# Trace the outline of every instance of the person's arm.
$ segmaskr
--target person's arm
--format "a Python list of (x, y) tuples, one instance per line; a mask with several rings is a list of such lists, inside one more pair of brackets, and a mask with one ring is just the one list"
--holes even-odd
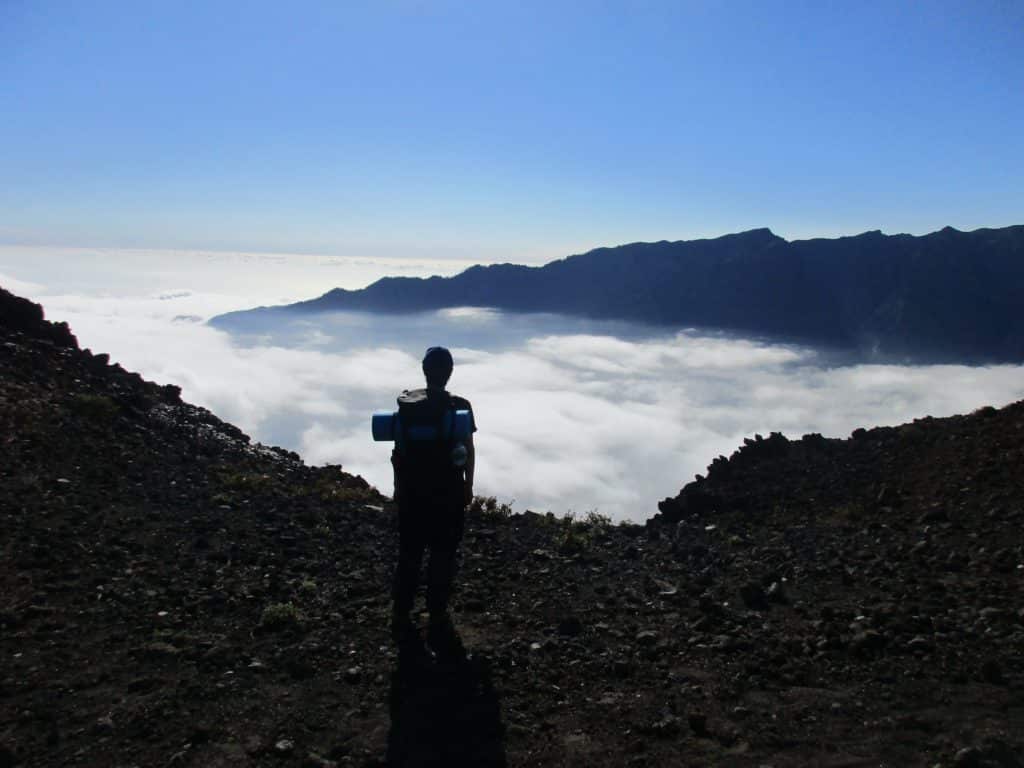
[(467, 457), (465, 467), (465, 493), (464, 500), (466, 505), (471, 504), (474, 494), (473, 489), (474, 485), (475, 453), (473, 438), (471, 433), (466, 440), (465, 444), (467, 451)]
[(391, 461), (393, 468), (393, 479), (394, 483), (393, 498), (393, 502), (397, 503), (399, 499), (399, 484), (396, 449), (393, 449), (392, 454)]

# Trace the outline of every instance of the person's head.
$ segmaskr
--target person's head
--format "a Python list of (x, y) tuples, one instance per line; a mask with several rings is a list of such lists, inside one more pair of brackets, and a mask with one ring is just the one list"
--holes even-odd
[(451, 353), (445, 347), (431, 347), (426, 352), (423, 359), (422, 366), (428, 388), (444, 388), (450, 378), (453, 368), (453, 361)]

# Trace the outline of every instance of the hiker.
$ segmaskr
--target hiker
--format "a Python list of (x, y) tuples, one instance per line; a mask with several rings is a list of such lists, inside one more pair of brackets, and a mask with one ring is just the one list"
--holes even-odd
[[(445, 388), (453, 369), (453, 358), (444, 347), (430, 347), (421, 361), (427, 389), (405, 391), (398, 397), (400, 429), (408, 438), (408, 431), (424, 428), (437, 431), (437, 439), (421, 440), (398, 439), (392, 455), (399, 523), (399, 556), (394, 578), (392, 630), (397, 642), (409, 636), (414, 629), (408, 613), (412, 610), (425, 548), (430, 550), (427, 581), (427, 607), (430, 614), (429, 640), (454, 632), (448, 612), (448, 602), (455, 573), (457, 549), (462, 539), (466, 507), (473, 497), (474, 459), (473, 433), (477, 429), (469, 400), (447, 393)], [(445, 421), (461, 410), (469, 412), (468, 438), (458, 442), (446, 436)]]

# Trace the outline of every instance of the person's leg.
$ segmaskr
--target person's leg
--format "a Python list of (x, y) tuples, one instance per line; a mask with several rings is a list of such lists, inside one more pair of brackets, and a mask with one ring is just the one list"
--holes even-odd
[(465, 650), (448, 612), (449, 602), (457, 565), (458, 548), (463, 534), (465, 514), (461, 500), (457, 504), (449, 502), (439, 508), (435, 532), (430, 538), (430, 561), (428, 567), (428, 583), (427, 604), (430, 614), (430, 624), (428, 632), (428, 642), (441, 661), (456, 662), (465, 659)]
[(462, 504), (447, 500), (445, 504), (434, 510), (436, 523), (431, 533), (427, 586), (427, 605), (432, 621), (445, 621), (457, 565), (457, 555), (464, 529), (465, 512)]
[(402, 504), (399, 510), (399, 553), (393, 581), (393, 623), (396, 629), (404, 629), (398, 624), (408, 624), (409, 614), (413, 607), (420, 576), (420, 572), (426, 540), (418, 510)]

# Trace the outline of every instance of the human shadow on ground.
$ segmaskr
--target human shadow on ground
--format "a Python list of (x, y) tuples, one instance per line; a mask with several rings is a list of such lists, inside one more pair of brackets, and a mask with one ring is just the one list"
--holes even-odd
[(389, 699), (391, 722), (387, 745), (386, 765), (390, 768), (431, 768), (435, 766), (503, 768), (507, 765), (504, 747), (504, 734), (499, 701), (492, 683), (489, 666), (485, 659), (467, 655), (457, 634), (453, 632), (444, 644), (434, 643), (438, 647), (436, 658), (428, 652), (419, 634), (412, 633), (400, 642), (397, 664), (392, 673)]

